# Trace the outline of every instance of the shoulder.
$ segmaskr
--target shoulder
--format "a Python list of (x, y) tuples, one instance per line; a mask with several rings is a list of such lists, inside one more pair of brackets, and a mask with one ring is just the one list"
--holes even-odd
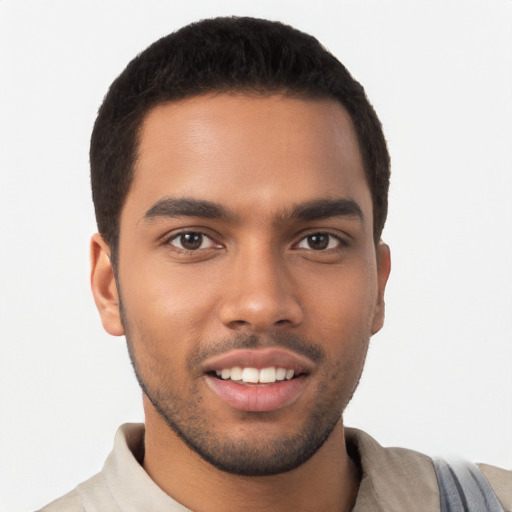
[(59, 498), (41, 509), (39, 512), (83, 512), (85, 509), (81, 503), (80, 498), (76, 490), (74, 490)]
[(402, 448), (387, 448), (382, 446), (374, 439), (364, 432), (356, 429), (345, 428), (347, 449), (351, 457), (360, 466), (361, 480), (355, 511), (380, 510), (414, 510), (418, 512), (427, 512), (439, 510), (439, 493), (435, 471), (430, 457), (418, 452)]
[(493, 489), (505, 511), (512, 511), (512, 471), (485, 464), (477, 464), (477, 465)]
[[(426, 511), (439, 510), (440, 497), (437, 476), (431, 457), (409, 449), (381, 446), (377, 441), (363, 431), (348, 428), (345, 429), (347, 449), (352, 458), (359, 464), (362, 477), (359, 496), (356, 504), (366, 505), (353, 510), (405, 510)], [(505, 511), (512, 512), (512, 471), (485, 464), (477, 464), (480, 470), (489, 483)]]
[(39, 512), (98, 512), (107, 510), (110, 512), (117, 512), (120, 510), (113, 499), (103, 474), (99, 473), (79, 485), (70, 492), (59, 498), (42, 508)]

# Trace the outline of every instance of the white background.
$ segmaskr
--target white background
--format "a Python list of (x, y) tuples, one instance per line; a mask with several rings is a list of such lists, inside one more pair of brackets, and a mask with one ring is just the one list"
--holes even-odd
[(2, 0), (0, 4), (0, 142), (0, 509), (4, 512), (34, 509), (59, 496), (100, 469), (119, 423), (142, 420), (140, 393), (132, 373), (122, 338), (111, 338), (103, 332), (88, 287), (88, 238), (95, 228), (88, 178), (88, 142), (95, 113), (109, 84), (133, 56), (156, 39), (193, 20), (223, 14), (246, 14), (285, 21), (318, 37), (364, 85), (385, 127), (393, 164), (390, 214), (384, 238), (392, 247), (393, 267), (387, 298), (387, 325), (373, 340), (361, 386), (346, 415), (346, 423), (365, 429), (383, 444), (405, 446), (432, 454), (452, 454), (512, 467), (512, 445), (512, 4), (511, 0), (451, 1), (205, 1), (54, 1)]

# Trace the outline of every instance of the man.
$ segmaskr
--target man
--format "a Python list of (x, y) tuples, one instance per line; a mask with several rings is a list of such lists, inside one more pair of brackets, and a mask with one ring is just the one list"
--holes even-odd
[[(134, 369), (144, 395), (145, 425), (124, 425), (117, 434), (114, 448), (102, 472), (42, 510), (170, 510), (221, 511), (242, 510), (439, 510), (446, 500), (442, 463), (435, 466), (429, 457), (410, 451), (384, 448), (363, 432), (344, 428), (342, 413), (354, 393), (362, 371), (370, 337), (383, 326), (384, 292), (390, 269), (389, 248), (380, 240), (387, 212), (389, 158), (380, 123), (363, 90), (340, 63), (313, 38), (284, 25), (261, 20), (229, 18), (202, 21), (161, 39), (132, 61), (111, 87), (98, 114), (91, 141), (91, 178), (99, 233), (92, 237), (92, 290), (105, 329), (112, 335), (125, 335)], [(512, 509), (512, 477), (510, 472), (487, 466), (469, 473), (478, 482), (488, 510)], [(468, 490), (459, 498), (469, 506)]]

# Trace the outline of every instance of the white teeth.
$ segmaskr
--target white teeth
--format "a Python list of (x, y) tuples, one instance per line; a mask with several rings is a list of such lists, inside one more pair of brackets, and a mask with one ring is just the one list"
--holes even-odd
[(289, 380), (293, 378), (295, 372), (291, 369), (269, 367), (259, 370), (255, 368), (248, 367), (244, 368), (238, 367), (234, 367), (215, 371), (216, 375), (224, 380), (242, 381), (246, 383), (273, 383), (277, 381)]
[(285, 379), (286, 375), (286, 369), (282, 368), (277, 368), (276, 371), (276, 380), (277, 380), (281, 381)]
[(265, 368), (260, 370), (259, 381), (261, 383), (271, 383), (276, 381), (276, 370), (273, 366), (269, 368)]
[(242, 380), (242, 368), (238, 367), (235, 367), (231, 369), (231, 380), (237, 381)]
[(257, 369), (253, 368), (244, 368), (242, 372), (242, 381), (248, 383), (258, 383), (259, 381), (259, 372)]

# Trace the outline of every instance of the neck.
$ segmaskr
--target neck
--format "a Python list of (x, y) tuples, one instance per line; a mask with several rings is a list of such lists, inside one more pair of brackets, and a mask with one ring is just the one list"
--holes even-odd
[(258, 477), (249, 477), (230, 474), (219, 470), (205, 461), (193, 451), (170, 429), (151, 404), (145, 403), (146, 423), (144, 469), (160, 488), (182, 505), (197, 512), (232, 512), (242, 509), (246, 512), (272, 510), (281, 512), (294, 511), (349, 511), (355, 502), (359, 483), (358, 471), (347, 454), (342, 419), (337, 425), (323, 446), (305, 463), (293, 470), (277, 475)]

